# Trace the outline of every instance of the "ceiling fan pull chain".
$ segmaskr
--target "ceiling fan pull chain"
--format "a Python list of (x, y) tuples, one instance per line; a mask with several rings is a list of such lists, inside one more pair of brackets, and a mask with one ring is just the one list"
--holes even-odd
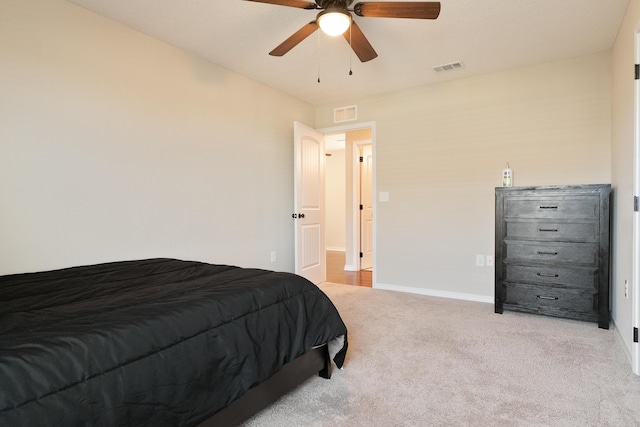
[(320, 83), (320, 32), (318, 32), (318, 37), (317, 52), (317, 56), (318, 66), (317, 73), (318, 75), (317, 82)]
[(350, 16), (349, 35), (349, 47), (350, 45), (349, 54), (349, 73), (350, 77), (353, 74), (352, 69), (352, 59), (353, 55), (352, 42), (352, 30), (353, 18), (354, 17)]

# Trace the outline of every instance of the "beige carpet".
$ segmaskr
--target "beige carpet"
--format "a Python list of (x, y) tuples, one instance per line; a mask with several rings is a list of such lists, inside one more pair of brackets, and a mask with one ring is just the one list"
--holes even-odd
[(508, 312), (502, 315), (493, 314), (493, 305), (429, 297), (343, 285), (325, 283), (320, 286), (335, 303), (348, 328), (350, 345), (344, 369), (334, 371), (331, 381), (314, 377), (247, 422), (246, 426), (571, 426), (640, 426), (640, 378), (632, 373), (614, 330), (599, 330), (597, 324)]

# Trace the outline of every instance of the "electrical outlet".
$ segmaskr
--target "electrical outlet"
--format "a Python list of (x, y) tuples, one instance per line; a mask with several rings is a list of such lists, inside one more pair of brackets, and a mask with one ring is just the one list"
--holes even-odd
[(271, 254), (271, 263), (275, 263), (277, 260), (277, 255), (276, 251), (272, 251)]
[(488, 255), (485, 257), (486, 261), (485, 264), (487, 267), (491, 267), (494, 266), (494, 259), (492, 255)]
[(476, 255), (476, 266), (484, 266), (485, 264), (485, 262), (484, 255)]

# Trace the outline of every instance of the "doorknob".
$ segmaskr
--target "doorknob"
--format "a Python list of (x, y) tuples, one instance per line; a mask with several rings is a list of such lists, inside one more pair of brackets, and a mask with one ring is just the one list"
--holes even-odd
[(304, 218), (305, 216), (305, 214), (301, 213), (297, 216), (299, 216), (299, 218)]

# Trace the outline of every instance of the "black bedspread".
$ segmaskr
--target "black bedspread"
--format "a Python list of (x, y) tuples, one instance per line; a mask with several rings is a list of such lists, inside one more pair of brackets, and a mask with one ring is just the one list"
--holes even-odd
[(81, 425), (193, 425), (216, 413), (253, 386), (269, 378), (285, 364), (314, 347), (344, 336), (344, 345), (333, 361), (340, 367), (346, 352), (346, 328), (333, 304), (315, 285), (293, 274), (169, 259), (152, 259), (85, 266), (53, 271), (0, 277), (0, 426)]

